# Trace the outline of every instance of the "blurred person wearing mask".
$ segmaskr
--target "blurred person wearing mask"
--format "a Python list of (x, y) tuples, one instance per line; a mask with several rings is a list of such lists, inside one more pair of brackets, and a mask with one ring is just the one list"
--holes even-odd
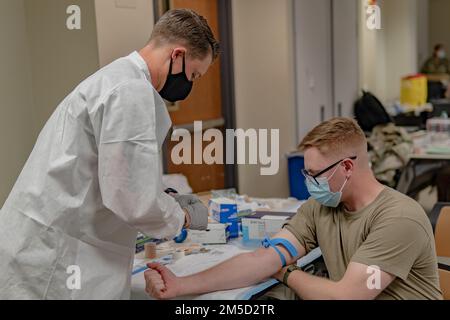
[(421, 72), (428, 75), (450, 75), (450, 64), (446, 52), (445, 48), (443, 44), (436, 44), (432, 56), (426, 60), (422, 67)]

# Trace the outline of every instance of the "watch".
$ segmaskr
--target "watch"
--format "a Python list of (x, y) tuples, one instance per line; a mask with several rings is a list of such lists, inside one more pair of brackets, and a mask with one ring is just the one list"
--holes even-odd
[(299, 268), (295, 265), (290, 265), (286, 270), (283, 276), (283, 282), (287, 287), (288, 285), (288, 283), (287, 283), (289, 275), (294, 271), (296, 270), (300, 270), (300, 268)]

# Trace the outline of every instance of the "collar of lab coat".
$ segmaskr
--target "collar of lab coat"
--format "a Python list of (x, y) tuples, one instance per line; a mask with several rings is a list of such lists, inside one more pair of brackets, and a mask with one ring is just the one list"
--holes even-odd
[(156, 135), (158, 143), (159, 150), (161, 150), (168, 133), (172, 125), (172, 123), (165, 103), (151, 83), (151, 77), (149, 69), (147, 64), (140, 54), (136, 50), (127, 57), (138, 66), (140, 70), (144, 73), (147, 79), (150, 83), (153, 89), (154, 94), (155, 98), (155, 114), (157, 126), (156, 129)]
[(150, 83), (151, 83), (151, 75), (147, 64), (140, 54), (136, 51), (134, 51), (128, 56), (131, 61), (136, 64), (139, 68), (145, 75), (145, 76)]

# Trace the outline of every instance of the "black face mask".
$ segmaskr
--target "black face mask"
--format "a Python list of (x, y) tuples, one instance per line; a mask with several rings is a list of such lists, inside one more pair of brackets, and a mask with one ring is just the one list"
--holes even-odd
[(171, 58), (170, 66), (168, 75), (165, 84), (163, 88), (159, 93), (163, 99), (173, 103), (177, 101), (183, 100), (187, 98), (191, 91), (193, 86), (193, 82), (188, 79), (186, 75), (185, 68), (185, 56), (183, 56), (183, 69), (181, 73), (176, 74), (172, 74), (172, 69), (173, 59)]

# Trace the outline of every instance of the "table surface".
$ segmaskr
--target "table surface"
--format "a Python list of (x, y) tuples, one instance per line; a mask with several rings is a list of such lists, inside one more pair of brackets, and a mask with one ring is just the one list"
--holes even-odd
[[(205, 248), (218, 251), (222, 250), (224, 253), (219, 259), (216, 255), (211, 261), (207, 261), (204, 266), (200, 263), (192, 260), (190, 255), (179, 260), (180, 264), (175, 263), (171, 264), (170, 269), (175, 268), (179, 273), (175, 273), (182, 276), (202, 271), (203, 270), (196, 270), (189, 272), (184, 264), (193, 266), (197, 269), (206, 269), (221, 262), (229, 259), (233, 256), (238, 254), (255, 250), (260, 244), (260, 240), (248, 245), (244, 245), (242, 241), (242, 237), (232, 239), (225, 245), (204, 245)], [(244, 300), (249, 299), (254, 295), (278, 283), (274, 278), (253, 286), (232, 290), (214, 292), (202, 295), (185, 297), (180, 298), (192, 300), (207, 300), (209, 299), (220, 300), (227, 299), (225, 300), (235, 299)], [(145, 282), (144, 275), (146, 263), (151, 262), (149, 259), (142, 259), (142, 255), (136, 255), (133, 269), (140, 272), (133, 272), (131, 287), (131, 299), (138, 300), (151, 300), (152, 298), (147, 295), (145, 291)], [(299, 263), (306, 263), (316, 258), (322, 254), (319, 248), (310, 253), (306, 256), (299, 260)], [(212, 195), (211, 192), (206, 192), (197, 195), (206, 206)]]
[(438, 257), (438, 262), (442, 264), (449, 265), (450, 267), (450, 257)]
[[(201, 270), (197, 270), (193, 271), (189, 270), (186, 264), (197, 269), (202, 262), (197, 261), (192, 264), (193, 260), (199, 260), (189, 256), (181, 259), (178, 264), (171, 266), (171, 270), (182, 277), (202, 270), (205, 270), (240, 253), (252, 251), (256, 248), (254, 243), (250, 246), (243, 246), (241, 237), (229, 241), (227, 245), (205, 245), (205, 247), (213, 250), (215, 248), (227, 252), (221, 259), (216, 256), (210, 261), (201, 266)], [(249, 300), (255, 295), (264, 291), (279, 283), (276, 279), (270, 279), (253, 286), (231, 290), (213, 292), (201, 295), (179, 297), (180, 300)], [(132, 275), (131, 292), (131, 300), (152, 300), (152, 298), (146, 294), (145, 287), (144, 270)], [(318, 258), (322, 255), (320, 248), (316, 248), (297, 261), (298, 267), (304, 267)], [(144, 265), (151, 261), (143, 259), (136, 259), (137, 265)]]
[(411, 159), (416, 160), (450, 160), (450, 154), (413, 154), (411, 157)]
[[(242, 300), (250, 299), (251, 296), (277, 283), (278, 282), (274, 279), (260, 283), (258, 285), (231, 290), (213, 292), (201, 295), (181, 297), (177, 299), (190, 300), (231, 300), (233, 299)], [(216, 249), (225, 251), (226, 253), (223, 257), (214, 262), (206, 264), (202, 269), (206, 269), (223, 261), (227, 260), (233, 256), (240, 253), (252, 251), (254, 249), (250, 247), (243, 247), (241, 243), (242, 238), (237, 238), (230, 241), (225, 245), (204, 245), (205, 248), (213, 250)], [(145, 289), (144, 269), (134, 274), (133, 273), (131, 287), (131, 300), (152, 300), (152, 298), (146, 294)], [(189, 256), (181, 259), (179, 264), (176, 262), (170, 265), (171, 269), (173, 268), (182, 272), (182, 277), (191, 273), (183, 265), (184, 263), (191, 264), (193, 260), (189, 261)], [(138, 255), (135, 259), (135, 265), (142, 266), (151, 261), (147, 259), (140, 259)]]

